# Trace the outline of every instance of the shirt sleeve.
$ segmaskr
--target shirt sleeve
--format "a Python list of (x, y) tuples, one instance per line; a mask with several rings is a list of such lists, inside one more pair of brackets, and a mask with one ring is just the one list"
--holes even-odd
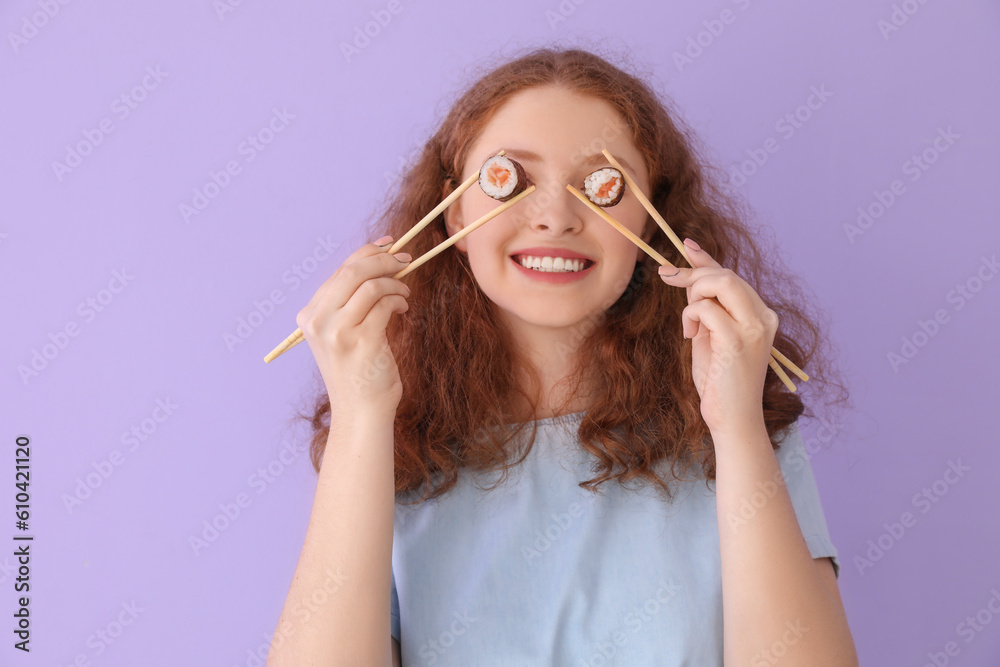
[(400, 628), (399, 609), (398, 596), (393, 572), (391, 574), (390, 604), (391, 624), (391, 635), (398, 641), (400, 641)]
[(776, 454), (796, 516), (806, 543), (813, 558), (830, 557), (834, 568), (835, 576), (839, 579), (840, 567), (837, 550), (831, 540), (817, 487), (810, 462), (797, 421), (789, 427), (787, 434), (777, 450)]

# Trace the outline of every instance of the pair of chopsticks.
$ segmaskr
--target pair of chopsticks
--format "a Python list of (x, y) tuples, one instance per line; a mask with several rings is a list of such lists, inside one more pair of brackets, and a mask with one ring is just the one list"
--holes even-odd
[[(406, 275), (484, 224), (517, 203), (536, 189), (536, 185), (531, 185), (523, 191), (495, 208), (409, 264), (403, 269), (391, 276), (398, 279)], [(390, 247), (386, 252), (391, 255), (397, 253), (416, 235), (474, 184), (478, 182), (480, 171), (478, 170), (463, 183)], [(263, 358), (268, 363), (304, 340), (303, 332), (299, 327)], [(505, 150), (501, 150), (496, 154), (501, 156), (505, 154)]]
[[(615, 168), (622, 174), (626, 184), (672, 242), (688, 263), (693, 267), (686, 247), (643, 193), (626, 169), (605, 148), (602, 153)], [(566, 188), (585, 204), (655, 260), (662, 266), (674, 266), (656, 251), (607, 213), (605, 209), (595, 204), (575, 187), (567, 183)], [(772, 346), (769, 365), (791, 392), (795, 392), (797, 388), (778, 363), (780, 361), (804, 382), (809, 380), (808, 376), (791, 361)]]
[[(398, 279), (406, 275), (536, 190), (533, 184), (522, 192), (489, 212), (476, 221), (426, 253), (395, 274), (394, 278)], [(693, 266), (686, 247), (646, 197), (628, 172), (605, 148), (602, 153), (623, 176), (625, 183), (632, 191), (689, 264)], [(478, 181), (480, 174), (478, 170), (473, 174), (387, 250), (390, 255), (399, 252), (407, 243), (469, 188)], [(670, 262), (626, 228), (572, 185), (567, 184), (566, 188), (585, 204), (641, 249), (656, 260), (662, 266), (673, 266)], [(809, 377), (791, 361), (772, 346), (769, 365), (791, 392), (796, 392), (796, 387), (778, 363), (782, 363), (803, 381), (808, 381)], [(268, 363), (304, 340), (301, 328), (297, 329), (265, 356), (264, 361)], [(497, 155), (503, 156), (506, 151), (500, 150)]]

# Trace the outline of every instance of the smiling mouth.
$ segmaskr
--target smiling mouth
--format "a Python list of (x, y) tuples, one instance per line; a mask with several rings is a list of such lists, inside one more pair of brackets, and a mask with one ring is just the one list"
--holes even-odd
[(540, 272), (563, 273), (570, 273), (583, 271), (589, 268), (595, 264), (594, 260), (584, 259), (572, 259), (568, 260), (563, 258), (545, 259), (520, 255), (510, 255), (511, 259), (525, 268)]

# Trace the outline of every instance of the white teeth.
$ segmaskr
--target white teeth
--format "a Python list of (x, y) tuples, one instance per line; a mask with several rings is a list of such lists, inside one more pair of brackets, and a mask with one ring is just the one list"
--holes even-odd
[(547, 257), (521, 256), (519, 260), (522, 266), (527, 268), (544, 272), (576, 272), (582, 270), (586, 264), (585, 260)]

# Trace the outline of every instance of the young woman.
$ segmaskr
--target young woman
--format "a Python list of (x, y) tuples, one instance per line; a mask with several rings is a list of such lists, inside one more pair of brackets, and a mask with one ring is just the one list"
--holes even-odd
[[(748, 229), (742, 213), (707, 176), (690, 137), (646, 83), (587, 51), (540, 49), (506, 63), (483, 76), (459, 98), (369, 232), (384, 238), (356, 249), (297, 316), (325, 384), (314, 411), (312, 461), (320, 477), (306, 537), (267, 665), (765, 665), (856, 666), (857, 657), (837, 586), (838, 563), (797, 421), (806, 411), (800, 393), (790, 393), (767, 365), (772, 345), (812, 376), (804, 391), (838, 387), (818, 325), (804, 315), (804, 298)], [(623, 164), (689, 249), (692, 265), (671, 275), (565, 189), (607, 164), (604, 147)], [(394, 257), (384, 251), (498, 150), (521, 163), (536, 191), (399, 281), (391, 275), (499, 204), (473, 186)], [(629, 189), (609, 213), (679, 268), (688, 265)], [(573, 274), (539, 271), (522, 257), (584, 257)]]

